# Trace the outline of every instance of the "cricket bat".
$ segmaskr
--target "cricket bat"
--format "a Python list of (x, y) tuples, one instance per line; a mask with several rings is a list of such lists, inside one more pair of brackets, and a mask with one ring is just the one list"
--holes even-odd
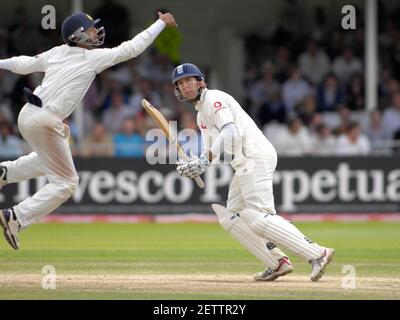
[[(185, 153), (182, 147), (179, 143), (176, 137), (171, 129), (167, 120), (162, 114), (159, 110), (158, 110), (150, 103), (146, 99), (142, 99), (142, 106), (146, 111), (154, 120), (167, 137), (171, 144), (175, 146), (181, 158), (186, 161), (189, 160), (189, 156)], [(201, 177), (196, 177), (195, 180), (197, 184), (200, 188), (204, 188), (205, 186), (203, 181)]]

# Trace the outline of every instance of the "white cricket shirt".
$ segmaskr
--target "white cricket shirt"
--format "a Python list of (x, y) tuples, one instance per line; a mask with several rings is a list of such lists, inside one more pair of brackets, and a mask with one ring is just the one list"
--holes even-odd
[(242, 164), (247, 160), (257, 158), (267, 159), (271, 156), (276, 156), (275, 149), (248, 114), (244, 111), (238, 102), (231, 96), (223, 91), (204, 89), (195, 108), (198, 112), (197, 117), (197, 123), (203, 137), (204, 149), (209, 151), (224, 126), (229, 123), (234, 123), (239, 137), (235, 142), (234, 146), (234, 150), (224, 150), (234, 155), (232, 166), (235, 168)]
[(0, 60), (0, 68), (9, 70), (15, 73), (22, 74), (27, 74), (37, 72), (44, 72), (45, 76), (41, 85), (34, 90), (34, 94), (41, 98), (43, 104), (43, 108), (49, 109), (58, 115), (62, 119), (67, 118), (75, 109), (86, 93), (97, 74), (112, 66), (138, 56), (147, 48), (165, 27), (165, 23), (159, 19), (151, 26), (130, 40), (124, 42), (120, 45), (114, 48), (108, 49), (96, 49), (90, 50), (82, 48), (65, 45), (57, 46), (50, 50), (33, 57), (25, 56), (19, 56), (4, 60)]

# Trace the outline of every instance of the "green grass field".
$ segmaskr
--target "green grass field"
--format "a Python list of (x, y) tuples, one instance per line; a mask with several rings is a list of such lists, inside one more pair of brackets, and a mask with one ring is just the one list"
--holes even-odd
[[(1, 238), (0, 247), (0, 299), (197, 299), (400, 299), (400, 223), (391, 222), (377, 223), (303, 223), (296, 224), (304, 233), (315, 241), (336, 249), (336, 254), (324, 277), (318, 282), (314, 283), (309, 280), (310, 265), (290, 254), (295, 269), (293, 273), (274, 282), (254, 282), (251, 275), (264, 267), (216, 224), (140, 224), (136, 225), (114, 224), (43, 224), (35, 225), (21, 234), (21, 250), (13, 251)], [(46, 265), (54, 265), (57, 275), (57, 288), (53, 290), (42, 290), (42, 268)], [(353, 265), (356, 271), (356, 289), (344, 289), (341, 282), (346, 275), (341, 270), (347, 265)]]

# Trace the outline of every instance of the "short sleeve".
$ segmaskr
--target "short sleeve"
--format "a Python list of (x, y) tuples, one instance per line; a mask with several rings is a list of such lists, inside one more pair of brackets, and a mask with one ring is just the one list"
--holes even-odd
[(218, 130), (221, 131), (224, 126), (229, 123), (235, 123), (233, 111), (229, 103), (223, 99), (219, 99), (217, 98), (212, 100), (212, 103), (211, 108), (209, 111), (214, 121), (214, 123)]

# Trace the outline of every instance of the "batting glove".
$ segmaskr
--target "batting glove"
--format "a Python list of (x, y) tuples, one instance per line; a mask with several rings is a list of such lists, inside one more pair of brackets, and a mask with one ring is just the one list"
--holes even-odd
[(211, 163), (208, 159), (204, 153), (199, 157), (195, 156), (188, 160), (189, 161), (179, 160), (177, 163), (177, 170), (180, 175), (186, 177), (193, 179), (199, 176), (206, 171), (206, 170), (211, 164)]

